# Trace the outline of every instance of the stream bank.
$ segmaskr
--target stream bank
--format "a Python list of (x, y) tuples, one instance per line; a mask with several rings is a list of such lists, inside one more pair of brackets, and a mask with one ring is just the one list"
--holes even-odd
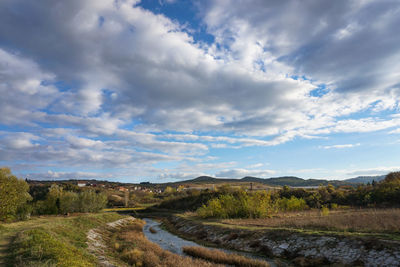
[[(157, 244), (163, 249), (174, 253), (183, 256), (187, 256), (182, 249), (184, 247), (206, 247), (192, 241), (186, 240), (179, 237), (161, 228), (161, 223), (149, 218), (142, 218), (146, 223), (143, 228), (143, 232), (147, 239), (152, 242)], [(267, 261), (271, 267), (275, 267), (276, 265), (272, 260), (265, 257), (258, 257), (249, 253), (241, 253), (236, 251), (232, 251), (224, 249), (217, 249), (229, 254), (232, 253), (238, 254), (250, 258)]]
[(400, 242), (396, 241), (385, 240), (369, 238), (362, 238), (334, 235), (323, 235), (304, 233), (286, 230), (264, 229), (256, 230), (240, 229), (214, 225), (205, 224), (178, 216), (169, 216), (166, 220), (166, 224), (170, 229), (189, 239), (197, 239), (230, 249), (244, 251), (252, 253), (260, 253), (270, 258), (276, 257), (285, 258), (291, 260), (298, 266), (317, 266), (335, 264), (350, 266), (400, 266)]

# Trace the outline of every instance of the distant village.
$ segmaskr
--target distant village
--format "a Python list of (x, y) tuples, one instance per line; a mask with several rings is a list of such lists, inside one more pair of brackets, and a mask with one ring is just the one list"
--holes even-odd
[(50, 184), (71, 184), (75, 185), (80, 188), (99, 188), (123, 192), (135, 192), (135, 191), (151, 193), (160, 194), (172, 189), (177, 192), (185, 190), (214, 190), (216, 185), (202, 185), (184, 184), (184, 185), (176, 183), (159, 184), (155, 184), (148, 182), (142, 182), (138, 184), (123, 183), (117, 182), (102, 181), (96, 180), (61, 180), (47, 181), (33, 180), (25, 179), (30, 185), (41, 186), (47, 186)]

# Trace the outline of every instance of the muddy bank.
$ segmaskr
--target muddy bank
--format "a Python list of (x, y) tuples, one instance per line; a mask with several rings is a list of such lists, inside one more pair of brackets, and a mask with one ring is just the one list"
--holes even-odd
[(227, 227), (212, 225), (207, 225), (177, 216), (171, 216), (166, 219), (166, 225), (186, 237), (190, 238), (194, 238), (232, 249), (256, 253), (260, 253), (268, 257), (279, 257), (292, 260), (296, 265), (303, 266), (318, 266), (336, 263), (351, 266), (400, 266), (400, 242), (374, 239), (331, 235), (331, 236), (308, 234), (283, 230), (260, 230), (234, 229)]

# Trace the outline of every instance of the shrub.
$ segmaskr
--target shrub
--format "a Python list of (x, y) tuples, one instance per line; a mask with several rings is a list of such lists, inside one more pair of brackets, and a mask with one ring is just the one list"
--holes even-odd
[(330, 212), (328, 207), (326, 206), (322, 206), (321, 211), (321, 215), (324, 216), (328, 216)]
[(204, 205), (197, 210), (197, 214), (201, 217), (206, 218), (210, 217), (221, 218), (261, 218), (266, 217), (277, 211), (276, 204), (273, 202), (270, 194), (265, 192), (258, 192), (250, 194), (243, 191), (239, 191), (233, 194), (231, 193), (221, 195), (217, 198), (212, 199), (208, 201), (207, 205)]
[(297, 198), (293, 196), (291, 196), (290, 199), (286, 198), (282, 198), (277, 200), (277, 204), (278, 204), (280, 210), (285, 211), (299, 211), (307, 209), (308, 207), (305, 200), (300, 198)]

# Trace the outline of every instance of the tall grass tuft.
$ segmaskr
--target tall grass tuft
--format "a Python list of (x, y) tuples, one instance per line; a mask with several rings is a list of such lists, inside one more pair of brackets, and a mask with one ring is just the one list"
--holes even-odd
[(201, 247), (183, 247), (184, 253), (193, 257), (199, 258), (210, 261), (215, 263), (224, 264), (240, 267), (270, 267), (269, 263), (259, 260), (251, 259), (240, 255), (234, 254), (228, 254), (222, 251), (214, 249), (209, 249)]

